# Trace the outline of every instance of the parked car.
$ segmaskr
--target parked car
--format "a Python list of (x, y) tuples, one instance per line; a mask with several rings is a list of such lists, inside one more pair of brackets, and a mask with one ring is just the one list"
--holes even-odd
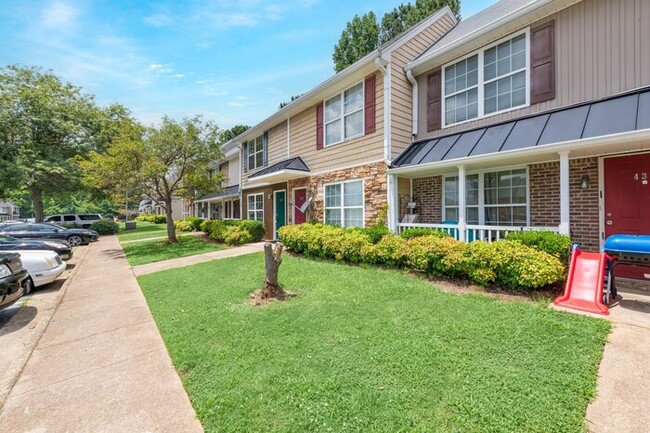
[(62, 259), (66, 261), (72, 258), (73, 254), (72, 248), (68, 245), (60, 241), (55, 241), (23, 239), (19, 239), (6, 235), (0, 235), (0, 251), (27, 250), (49, 250), (57, 253)]
[(86, 228), (90, 228), (92, 224), (103, 219), (101, 215), (97, 214), (61, 214), (57, 215), (53, 215), (45, 217), (43, 222), (50, 223), (72, 225), (79, 227)]
[(99, 235), (96, 231), (84, 229), (68, 229), (55, 224), (41, 223), (31, 223), (29, 224), (0, 224), (0, 234), (11, 236), (15, 238), (24, 239), (57, 240), (63, 241), (67, 244), (72, 247), (96, 241)]
[(19, 250), (20, 257), (23, 266), (27, 271), (29, 275), (22, 283), (25, 295), (30, 293), (33, 289), (52, 282), (66, 269), (66, 265), (55, 252), (43, 250)]
[(28, 276), (28, 272), (24, 268), (19, 254), (12, 252), (0, 252), (0, 309), (10, 306), (22, 296), (24, 291), (22, 284)]

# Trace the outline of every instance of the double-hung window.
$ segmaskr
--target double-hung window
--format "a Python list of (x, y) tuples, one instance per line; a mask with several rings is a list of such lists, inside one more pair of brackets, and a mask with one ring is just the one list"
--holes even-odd
[(480, 50), (462, 60), (443, 68), (444, 76), (443, 92), (444, 96), (443, 124), (447, 126), (492, 114), (528, 105), (529, 58), (527, 45), (528, 31), (487, 48)]
[[(528, 204), (527, 169), (518, 169), (470, 174), (466, 175), (466, 208), (465, 219), (467, 224), (478, 224), (496, 226), (527, 226)], [(459, 195), (458, 176), (449, 176), (444, 178), (444, 212), (443, 219), (450, 221), (458, 221), (459, 213), (458, 199)]]
[(247, 205), (248, 219), (251, 220), (264, 221), (264, 193), (259, 193), (257, 194), (251, 194), (247, 196)]
[(363, 180), (358, 180), (324, 185), (325, 199), (325, 213), (324, 218), (325, 224), (347, 227), (364, 227), (364, 203)]
[(343, 92), (325, 101), (324, 106), (324, 121), (325, 125), (324, 130), (326, 146), (338, 143), (363, 134), (364, 108), (364, 95), (363, 82), (349, 88)]
[(247, 150), (246, 154), (247, 162), (247, 169), (251, 170), (262, 167), (264, 164), (264, 139), (262, 135), (256, 138), (247, 142)]

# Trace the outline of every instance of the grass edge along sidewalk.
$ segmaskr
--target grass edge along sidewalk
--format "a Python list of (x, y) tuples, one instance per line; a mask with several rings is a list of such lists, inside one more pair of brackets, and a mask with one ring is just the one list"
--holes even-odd
[(187, 235), (188, 236), (178, 236), (178, 243), (172, 244), (166, 239), (161, 240), (159, 239), (139, 242), (127, 243), (123, 243), (122, 247), (128, 261), (131, 266), (136, 266), (161, 261), (204, 253), (214, 251), (224, 250), (225, 246), (205, 240), (203, 237)]
[(437, 431), (441, 432), (526, 431), (584, 432), (586, 406), (595, 393), (598, 367), (610, 327), (606, 321), (557, 312), (527, 301), (504, 302), (482, 295), (460, 295), (444, 293), (425, 280), (397, 271), (285, 257), (280, 272), (280, 282), (298, 295), (285, 303), (276, 303), (260, 309), (247, 304), (249, 294), (260, 287), (263, 280), (263, 255), (253, 254), (142, 276), (138, 279), (173, 360), (206, 431)]

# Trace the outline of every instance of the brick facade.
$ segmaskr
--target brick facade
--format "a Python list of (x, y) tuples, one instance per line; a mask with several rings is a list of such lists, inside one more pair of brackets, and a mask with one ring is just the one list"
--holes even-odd
[(341, 170), (335, 170), (330, 173), (309, 177), (309, 185), (308, 196), (314, 197), (314, 201), (311, 205), (309, 219), (314, 221), (323, 222), (324, 214), (324, 184), (349, 180), (364, 179), (365, 221), (366, 227), (376, 222), (380, 215), (387, 205), (387, 176), (386, 172), (387, 168), (384, 163), (377, 163)]
[[(596, 252), (600, 249), (599, 236), (600, 231), (599, 214), (599, 192), (598, 161), (597, 157), (586, 158), (570, 160), (570, 228), (572, 240), (581, 244), (586, 251), (591, 251)], [(580, 181), (583, 175), (589, 176), (590, 182), (588, 189), (582, 189), (580, 185)]]
[(542, 227), (559, 226), (560, 222), (560, 168), (559, 161), (529, 165), (529, 188), (530, 222), (531, 226), (540, 226)]
[(432, 177), (413, 178), (413, 199), (417, 206), (415, 213), (419, 214), (418, 223), (431, 224), (437, 224), (442, 222), (442, 176), (430, 176)]

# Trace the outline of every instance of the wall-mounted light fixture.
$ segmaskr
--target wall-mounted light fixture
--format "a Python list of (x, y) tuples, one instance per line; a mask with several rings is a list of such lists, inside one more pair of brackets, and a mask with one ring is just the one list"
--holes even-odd
[(587, 189), (590, 185), (590, 177), (587, 175), (583, 175), (580, 180), (580, 185), (581, 189)]

